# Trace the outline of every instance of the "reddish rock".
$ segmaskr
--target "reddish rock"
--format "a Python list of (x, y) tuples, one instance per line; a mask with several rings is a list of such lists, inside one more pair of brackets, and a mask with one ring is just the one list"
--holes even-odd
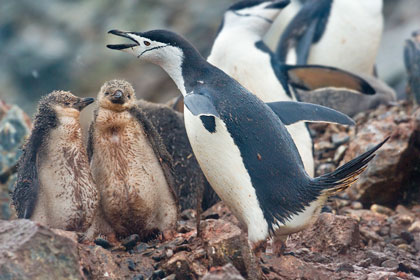
[(226, 264), (225, 266), (221, 267), (215, 267), (210, 270), (202, 279), (203, 280), (244, 280), (244, 279), (235, 267), (231, 264)]
[(178, 253), (173, 256), (164, 264), (163, 263), (163, 268), (167, 274), (174, 274), (176, 275), (176, 279), (199, 279), (197, 278), (201, 275), (197, 275), (194, 273), (193, 264), (192, 260), (190, 258), (190, 254), (188, 254), (188, 252), (183, 251)]
[(326, 279), (324, 280), (331, 279), (333, 272), (329, 272), (314, 265), (303, 261), (295, 257), (291, 256), (284, 256), (278, 259), (271, 259), (267, 260), (267, 266), (269, 266), (271, 272), (267, 275), (271, 279)]
[(344, 216), (339, 216), (328, 213), (322, 213), (314, 225), (307, 229), (299, 233), (292, 235), (287, 242), (287, 246), (293, 248), (300, 248), (304, 247), (308, 248), (313, 252), (321, 252), (332, 255), (341, 254), (346, 253), (348, 249), (358, 247), (360, 239), (359, 228), (357, 221), (351, 218)]
[[(355, 137), (350, 141), (350, 145), (342, 162), (342, 164), (354, 158), (364, 152), (375, 144), (383, 141), (386, 137), (391, 136), (388, 142), (377, 152), (377, 156), (370, 162), (366, 171), (362, 173), (358, 181), (346, 191), (353, 199), (361, 201), (365, 205), (369, 205), (373, 203), (390, 206), (395, 206), (405, 197), (411, 193), (418, 193), (418, 189), (420, 184), (420, 175), (417, 171), (418, 161), (420, 154), (420, 108), (412, 112), (409, 107), (405, 108), (407, 112), (401, 110), (398, 106), (389, 108), (381, 107), (370, 114), (366, 123), (360, 125)], [(414, 201), (417, 198), (411, 197)]]
[(261, 271), (258, 260), (255, 257), (249, 245), (246, 235), (236, 226), (226, 221), (209, 219), (202, 222), (201, 226), (202, 230), (202, 238), (205, 243), (210, 266), (222, 266), (228, 263), (232, 263), (241, 273), (245, 278), (252, 279), (259, 279), (261, 275)]
[(47, 228), (34, 222), (27, 220), (0, 221), (0, 270), (3, 278), (8, 279), (83, 279), (78, 254), (77, 243), (70, 239), (58, 234)]

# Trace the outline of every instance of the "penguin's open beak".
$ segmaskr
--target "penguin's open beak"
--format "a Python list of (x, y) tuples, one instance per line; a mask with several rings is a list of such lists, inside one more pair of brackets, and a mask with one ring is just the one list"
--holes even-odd
[(290, 4), (290, 0), (276, 0), (271, 4), (264, 8), (267, 9), (282, 9), (288, 5)]
[(83, 98), (78, 101), (79, 102), (74, 103), (73, 107), (78, 110), (80, 111), (84, 109), (87, 106), (95, 101), (95, 99), (93, 98)]
[(112, 34), (118, 36), (127, 38), (136, 43), (134, 44), (111, 44), (107, 45), (108, 48), (116, 50), (122, 50), (133, 47), (138, 46), (139, 44), (136, 40), (129, 35), (129, 32), (127, 32), (116, 30), (111, 30), (107, 32), (110, 34)]

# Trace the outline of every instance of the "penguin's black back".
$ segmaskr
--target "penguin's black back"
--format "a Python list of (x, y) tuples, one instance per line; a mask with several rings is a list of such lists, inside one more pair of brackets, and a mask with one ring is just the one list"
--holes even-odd
[(15, 189), (12, 196), (13, 202), (17, 212), (18, 218), (30, 218), (33, 213), (37, 199), (39, 187), (39, 182), (37, 166), (37, 155), (48, 140), (49, 132), (58, 125), (58, 120), (55, 112), (49, 105), (49, 96), (45, 96), (40, 102), (31, 133), (29, 138), (24, 146), (22, 155), (18, 163), (18, 175)]

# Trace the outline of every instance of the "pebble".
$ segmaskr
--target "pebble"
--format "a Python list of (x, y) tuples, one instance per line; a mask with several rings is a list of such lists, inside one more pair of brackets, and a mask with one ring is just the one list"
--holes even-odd
[(336, 151), (334, 155), (334, 162), (339, 163), (343, 158), (348, 148), (348, 147), (343, 145), (339, 147)]
[(134, 248), (136, 245), (140, 240), (140, 238), (138, 234), (133, 234), (122, 240), (121, 244), (126, 248), (127, 252), (128, 251)]
[(349, 272), (354, 272), (354, 268), (351, 264), (345, 263), (344, 264), (340, 264), (338, 268), (337, 267), (336, 272), (346, 271)]
[(415, 221), (417, 222), (412, 223), (410, 227), (409, 226), (408, 231), (412, 233), (416, 232), (420, 232), (420, 221)]
[(398, 215), (396, 221), (397, 222), (403, 225), (410, 225), (414, 222), (414, 218), (412, 216), (408, 215), (404, 215), (406, 214), (402, 215)]
[(331, 140), (334, 145), (339, 146), (346, 143), (350, 140), (350, 137), (345, 133), (336, 133), (332, 135)]
[(414, 237), (412, 233), (407, 231), (402, 231), (400, 235), (401, 238), (405, 240), (408, 244), (412, 243), (414, 241)]
[(398, 269), (398, 265), (399, 265), (398, 261), (397, 261), (393, 259), (389, 259), (391, 260), (387, 260), (383, 262), (382, 262), (381, 266), (386, 268), (390, 268), (391, 269), (396, 270)]
[(351, 203), (351, 208), (355, 210), (359, 210), (364, 208), (363, 207), (362, 203), (358, 202), (359, 201), (355, 201)]
[(144, 276), (140, 274), (139, 274), (135, 276), (131, 279), (134, 280), (144, 280)]
[(389, 216), (393, 214), (393, 210), (387, 207), (376, 204), (373, 204), (370, 209), (372, 211), (376, 213), (383, 214)]
[(133, 260), (129, 259), (127, 261), (129, 270), (134, 271), (136, 266)]
[(152, 275), (151, 278), (152, 280), (156, 280), (161, 279), (165, 277), (165, 272), (162, 270), (155, 270)]

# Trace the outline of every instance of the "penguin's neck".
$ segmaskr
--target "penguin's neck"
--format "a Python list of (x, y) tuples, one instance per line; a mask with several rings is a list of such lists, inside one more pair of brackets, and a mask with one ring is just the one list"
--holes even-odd
[(163, 59), (159, 60), (157, 64), (165, 70), (175, 83), (178, 88), (181, 92), (183, 96), (191, 93), (195, 85), (202, 80), (203, 73), (208, 69), (208, 64), (198, 51), (192, 47), (189, 47), (182, 50), (179, 48), (173, 48), (172, 53)]
[(262, 40), (261, 36), (253, 32), (243, 28), (236, 27), (225, 27), (219, 34), (213, 44), (210, 55), (207, 59), (207, 61), (217, 66), (224, 65), (227, 57), (243, 57), (247, 52), (250, 56), (254, 48), (255, 50), (255, 43)]

